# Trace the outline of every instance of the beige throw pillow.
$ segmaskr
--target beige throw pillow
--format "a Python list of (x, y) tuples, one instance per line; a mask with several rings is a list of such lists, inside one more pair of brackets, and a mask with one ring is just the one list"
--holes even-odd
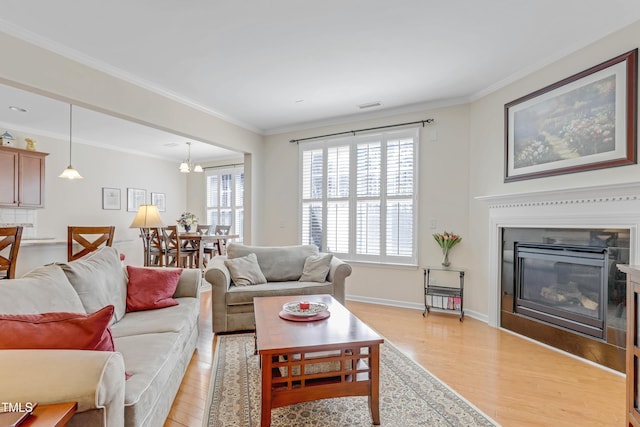
[(225, 266), (229, 269), (231, 277), (236, 286), (243, 286), (267, 283), (266, 279), (261, 270), (255, 253), (250, 254), (241, 258), (228, 259), (224, 261)]
[(306, 258), (302, 274), (299, 281), (303, 282), (318, 282), (323, 283), (325, 282), (330, 269), (330, 265), (334, 254), (319, 254), (317, 255), (312, 255)]

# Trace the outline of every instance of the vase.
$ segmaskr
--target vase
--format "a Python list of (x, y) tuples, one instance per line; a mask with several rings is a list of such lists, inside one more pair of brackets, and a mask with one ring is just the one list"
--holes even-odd
[(443, 257), (441, 263), (444, 267), (448, 267), (450, 264), (450, 262), (448, 258), (449, 248), (447, 248), (443, 247), (442, 249)]
[(191, 229), (191, 225), (184, 225), (185, 232), (188, 233), (189, 233)]

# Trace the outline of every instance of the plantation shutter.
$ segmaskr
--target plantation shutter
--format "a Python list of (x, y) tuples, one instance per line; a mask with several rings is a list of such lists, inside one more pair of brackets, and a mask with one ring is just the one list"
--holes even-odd
[(316, 244), (320, 250), (334, 253), (347, 260), (415, 265), (417, 261), (416, 217), (417, 159), (418, 129), (409, 129), (305, 144), (300, 148), (301, 204), (300, 233), (302, 244)]
[(242, 166), (239, 167), (217, 168), (211, 168), (207, 169), (205, 174), (206, 178), (207, 224), (213, 227), (217, 225), (231, 225), (230, 233), (240, 235), (238, 241), (243, 241), (243, 237), (244, 209), (243, 205), (244, 199), (244, 170)]

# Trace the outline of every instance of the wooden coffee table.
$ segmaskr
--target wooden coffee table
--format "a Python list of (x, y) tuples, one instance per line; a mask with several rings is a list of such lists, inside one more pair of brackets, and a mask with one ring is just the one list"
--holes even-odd
[[(271, 409), (302, 402), (328, 398), (351, 396), (368, 396), (373, 424), (379, 425), (379, 368), (380, 346), (385, 340), (356, 317), (330, 295), (304, 295), (306, 296), (254, 297), (254, 306), (256, 325), (256, 347), (260, 358), (262, 373), (262, 394), (261, 427), (269, 427), (271, 422)], [(284, 320), (278, 316), (284, 303), (301, 300), (326, 303), (329, 308), (330, 316), (326, 319), (309, 322)]]

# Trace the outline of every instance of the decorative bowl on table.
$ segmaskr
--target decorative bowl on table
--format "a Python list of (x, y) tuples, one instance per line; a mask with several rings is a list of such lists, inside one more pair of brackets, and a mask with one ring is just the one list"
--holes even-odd
[(284, 312), (289, 315), (300, 317), (310, 317), (318, 315), (324, 313), (329, 307), (325, 304), (317, 302), (295, 301), (293, 302), (289, 302), (284, 304), (282, 308)]

